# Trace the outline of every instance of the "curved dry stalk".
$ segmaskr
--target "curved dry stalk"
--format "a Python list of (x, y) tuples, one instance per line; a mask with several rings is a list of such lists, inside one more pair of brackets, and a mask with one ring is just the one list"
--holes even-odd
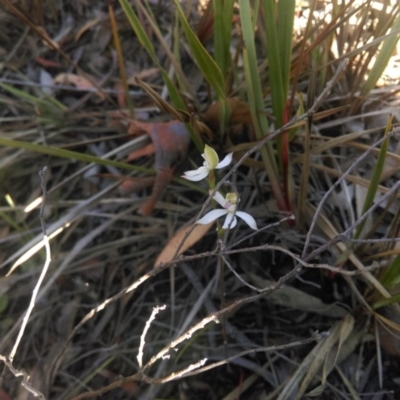
[(33, 388), (28, 382), (29, 376), (24, 371), (15, 369), (13, 365), (13, 361), (22, 339), (31, 314), (35, 305), (38, 293), (44, 278), (48, 270), (51, 260), (51, 251), (49, 243), (49, 238), (47, 234), (46, 225), (44, 219), (44, 209), (46, 204), (47, 192), (45, 178), (47, 171), (47, 166), (46, 166), (38, 172), (39, 173), (43, 195), (43, 199), (40, 210), (40, 219), (43, 236), (43, 241), (46, 252), (46, 258), (41, 273), (33, 291), (28, 308), (22, 320), (22, 323), (17, 337), (8, 357), (0, 355), (0, 358), (14, 375), (16, 377), (23, 375), (22, 386), (35, 396), (41, 399), (45, 399), (44, 395), (39, 391)]

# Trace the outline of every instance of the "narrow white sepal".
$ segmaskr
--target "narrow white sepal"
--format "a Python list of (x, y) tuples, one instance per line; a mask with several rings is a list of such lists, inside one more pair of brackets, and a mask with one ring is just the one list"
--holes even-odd
[(216, 169), (220, 169), (225, 167), (231, 163), (232, 159), (233, 153), (228, 153), (223, 160), (217, 164)]
[(205, 215), (199, 220), (198, 219), (197, 224), (207, 224), (211, 222), (228, 213), (228, 211), (224, 209), (217, 209), (209, 212)]
[(255, 219), (249, 214), (245, 212), (239, 211), (237, 211), (236, 213), (236, 217), (237, 216), (246, 222), (249, 227), (255, 230), (258, 230)]
[(218, 202), (217, 203), (223, 207), (224, 207), (226, 202), (224, 197), (223, 196), (220, 192), (216, 192), (214, 196), (213, 197), (214, 200)]
[(182, 177), (183, 178), (184, 178), (191, 181), (199, 181), (203, 179), (208, 176), (208, 169), (204, 167), (200, 167), (198, 170), (186, 171)]

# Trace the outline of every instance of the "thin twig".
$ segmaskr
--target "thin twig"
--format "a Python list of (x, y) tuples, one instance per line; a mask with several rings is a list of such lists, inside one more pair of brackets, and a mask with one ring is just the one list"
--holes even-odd
[(44, 278), (46, 274), (51, 261), (51, 252), (49, 243), (49, 239), (47, 234), (46, 227), (44, 219), (44, 209), (46, 201), (47, 193), (45, 180), (45, 176), (47, 171), (46, 165), (39, 173), (43, 194), (43, 201), (41, 205), (40, 214), (40, 220), (43, 233), (43, 240), (46, 251), (46, 259), (41, 273), (32, 294), (30, 303), (23, 320), (18, 336), (12, 349), (9, 356), (10, 361), (12, 362), (24, 333), (26, 327), (28, 323), (30, 315), (35, 305), (36, 297)]
[(234, 243), (226, 247), (226, 249), (231, 249), (234, 247), (256, 235), (263, 231), (267, 230), (273, 227), (278, 226), (282, 223), (286, 221), (291, 220), (291, 221), (295, 220), (295, 216), (293, 214), (291, 215), (283, 218), (276, 222), (267, 225), (263, 227), (258, 229), (258, 230), (247, 235), (242, 238)]
[(25, 371), (21, 370), (17, 370), (13, 365), (11, 361), (6, 357), (2, 355), (0, 355), (0, 360), (3, 361), (6, 366), (15, 377), (19, 377), (22, 376), (23, 378), (21, 382), (21, 385), (29, 392), (41, 400), (45, 400), (45, 396), (38, 390), (31, 386), (29, 382), (29, 377), (27, 373)]
[(236, 272), (227, 259), (227, 258), (220, 254), (220, 256), (233, 274), (238, 278), (240, 282), (241, 282), (246, 286), (253, 290), (257, 291), (258, 292), (262, 292), (263, 290), (264, 289), (260, 289), (248, 283)]

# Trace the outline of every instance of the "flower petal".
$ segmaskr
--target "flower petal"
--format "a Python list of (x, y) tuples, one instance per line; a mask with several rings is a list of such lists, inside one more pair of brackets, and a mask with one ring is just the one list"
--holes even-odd
[(193, 181), (199, 181), (203, 179), (208, 176), (209, 171), (208, 170), (206, 167), (201, 167), (196, 170), (186, 171), (182, 177), (188, 180)]
[(204, 171), (208, 171), (208, 169), (206, 167), (202, 166), (195, 170), (192, 170), (184, 172), (184, 175), (187, 176), (194, 176), (203, 173)]
[(229, 212), (226, 218), (223, 226), (221, 227), (224, 229), (230, 229), (234, 228), (237, 224), (237, 220), (234, 214)]
[(256, 222), (254, 218), (249, 214), (244, 212), (238, 211), (236, 213), (237, 216), (246, 222), (249, 227), (255, 230), (258, 230)]
[(225, 205), (226, 201), (222, 194), (221, 193), (217, 191), (213, 197), (214, 200), (224, 208), (225, 208)]
[(199, 220), (198, 219), (197, 224), (207, 224), (228, 213), (228, 211), (226, 210), (221, 209), (217, 209), (209, 212), (205, 215)]
[(223, 160), (216, 165), (215, 169), (220, 169), (225, 167), (231, 163), (232, 159), (233, 153), (228, 153)]

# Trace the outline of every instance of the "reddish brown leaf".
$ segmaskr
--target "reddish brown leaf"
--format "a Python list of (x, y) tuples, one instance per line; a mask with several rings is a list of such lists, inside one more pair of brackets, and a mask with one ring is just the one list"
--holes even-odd
[(125, 195), (129, 193), (136, 192), (145, 189), (150, 186), (154, 185), (155, 181), (155, 177), (154, 177), (132, 178), (131, 177), (124, 179), (124, 180), (119, 187), (119, 190), (121, 194)]
[(184, 124), (178, 121), (171, 121), (166, 123), (151, 124), (152, 128), (150, 132), (150, 136), (153, 142), (155, 149), (155, 167), (157, 171), (163, 168), (174, 166), (179, 162), (182, 161), (187, 154), (188, 148), (190, 141), (190, 136)]
[(156, 203), (173, 177), (173, 169), (167, 167), (165, 168), (157, 169), (157, 173), (150, 197), (146, 201), (143, 205), (139, 208), (138, 213), (142, 215), (147, 216), (151, 214), (154, 208)]
[(155, 153), (155, 148), (153, 143), (150, 144), (145, 146), (129, 154), (128, 158), (127, 159), (128, 162), (132, 161), (141, 157), (151, 155)]
[[(138, 212), (143, 215), (151, 215), (155, 205), (173, 176), (174, 167), (186, 156), (190, 140), (190, 136), (184, 124), (176, 120), (163, 123), (145, 123), (131, 119), (129, 127), (129, 133), (137, 135), (147, 133), (150, 135), (155, 155), (155, 169), (157, 173), (153, 187), (152, 193), (145, 203), (140, 207)], [(150, 154), (153, 149), (149, 145), (144, 148), (131, 154), (127, 159), (131, 160), (141, 156)]]

